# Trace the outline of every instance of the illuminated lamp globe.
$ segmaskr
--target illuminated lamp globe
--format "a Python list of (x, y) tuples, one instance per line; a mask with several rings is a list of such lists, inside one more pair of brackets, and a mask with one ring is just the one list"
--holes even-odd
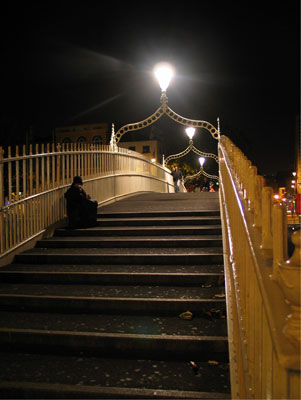
[(155, 66), (154, 70), (154, 74), (159, 83), (162, 92), (165, 92), (168, 87), (171, 80), (174, 75), (174, 71), (172, 67), (169, 64), (165, 63), (160, 63)]
[(190, 139), (191, 141), (195, 133), (195, 128), (191, 127), (189, 127), (185, 129), (187, 135)]
[(204, 157), (200, 157), (199, 160), (199, 164), (200, 162), (201, 167), (203, 167), (205, 160), (205, 158)]

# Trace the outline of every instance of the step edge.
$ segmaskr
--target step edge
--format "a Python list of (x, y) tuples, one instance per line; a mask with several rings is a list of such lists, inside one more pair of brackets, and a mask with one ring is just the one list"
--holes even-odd
[[(210, 252), (195, 252), (192, 254), (188, 254), (182, 251), (183, 248), (179, 248), (179, 252), (176, 254), (171, 254), (166, 252), (162, 254), (162, 253), (158, 252), (154, 253), (146, 253), (146, 254), (142, 252), (133, 254), (125, 253), (120, 252), (120, 254), (108, 253), (100, 253), (90, 254), (89, 252), (90, 248), (83, 247), (82, 249), (87, 249), (85, 254), (85, 252), (78, 254), (70, 253), (66, 252), (62, 253), (57, 253), (53, 252), (50, 254), (44, 253), (40, 251), (36, 251), (36, 249), (16, 255), (17, 259), (22, 257), (33, 256), (44, 256), (51, 257), (55, 256), (72, 257), (83, 256), (92, 258), (93, 257), (101, 257), (105, 256), (116, 257), (122, 256), (139, 257), (145, 257), (150, 256), (152, 257), (157, 256), (172, 257), (187, 256), (185, 257), (194, 256), (219, 256), (223, 255), (222, 248), (217, 247), (218, 252), (214, 253)], [(119, 251), (120, 251), (120, 248), (115, 248)], [(187, 248), (191, 250), (196, 248)], [(213, 249), (216, 247), (212, 247), (209, 249)], [(113, 246), (111, 250), (115, 249)], [(164, 250), (168, 248), (163, 247)], [(42, 247), (38, 249), (44, 249)], [(205, 248), (199, 248), (204, 250)], [(138, 250), (143, 249), (142, 247)]]
[(66, 296), (49, 296), (20, 294), (8, 294), (0, 293), (0, 300), (8, 297), (13, 298), (27, 299), (32, 298), (32, 299), (51, 300), (55, 299), (60, 300), (72, 300), (85, 301), (89, 300), (98, 301), (116, 301), (139, 302), (148, 302), (146, 303), (152, 302), (159, 303), (165, 302), (182, 303), (186, 303), (190, 302), (191, 303), (217, 302), (224, 303), (226, 298), (199, 299), (194, 299), (180, 298), (182, 299), (174, 298), (147, 298), (115, 297), (100, 297)]
[(19, 390), (30, 392), (47, 392), (50, 394), (59, 393), (57, 394), (66, 393), (75, 394), (83, 398), (88, 395), (107, 396), (99, 398), (135, 398), (139, 399), (148, 398), (171, 399), (230, 399), (231, 397), (230, 393), (210, 392), (202, 392), (188, 391), (147, 389), (133, 388), (111, 387), (89, 386), (88, 385), (79, 387), (75, 385), (61, 384), (38, 383), (34, 382), (2, 381), (0, 384), (0, 390), (10, 390), (14, 391)]
[(74, 331), (46, 330), (38, 329), (4, 328), (0, 328), (0, 337), (8, 333), (10, 342), (12, 339), (11, 335), (19, 335), (26, 334), (35, 336), (39, 335), (47, 337), (48, 336), (56, 336), (63, 337), (61, 336), (80, 337), (82, 338), (87, 337), (91, 337), (101, 339), (107, 338), (108, 339), (121, 339), (146, 340), (166, 341), (201, 342), (214, 341), (227, 342), (229, 337), (225, 336), (202, 336), (180, 335), (173, 335), (143, 334), (117, 333), (104, 332)]
[(206, 273), (206, 272), (195, 273), (183, 272), (185, 273), (177, 272), (125, 272), (97, 272), (89, 271), (85, 272), (69, 271), (33, 271), (13, 270), (8, 271), (0, 271), (0, 278), (2, 274), (3, 275), (23, 274), (24, 275), (61, 275), (65, 276), (66, 275), (71, 276), (69, 275), (84, 276), (86, 275), (91, 276), (120, 276), (124, 277), (129, 275), (136, 277), (153, 276), (151, 277), (160, 276), (169, 276), (173, 277), (174, 276), (178, 277), (183, 276), (193, 277), (198, 276), (202, 276), (206, 277), (207, 276), (212, 277), (224, 275), (224, 272), (210, 272)]

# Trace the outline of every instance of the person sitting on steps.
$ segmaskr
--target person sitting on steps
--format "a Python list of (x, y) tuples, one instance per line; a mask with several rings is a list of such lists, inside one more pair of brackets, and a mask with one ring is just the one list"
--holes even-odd
[(90, 195), (86, 193), (82, 187), (83, 183), (80, 176), (75, 176), (72, 184), (65, 194), (65, 198), (67, 202), (67, 213), (69, 221), (69, 228), (73, 229), (76, 228), (85, 228), (95, 226), (97, 223), (97, 210), (98, 204), (97, 200), (92, 200)]

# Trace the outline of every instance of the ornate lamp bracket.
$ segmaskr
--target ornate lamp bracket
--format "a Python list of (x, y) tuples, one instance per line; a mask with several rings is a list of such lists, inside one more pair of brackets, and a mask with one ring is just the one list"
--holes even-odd
[(220, 180), (218, 176), (209, 174), (205, 171), (204, 170), (202, 166), (201, 168), (196, 174), (185, 177), (184, 182), (185, 183), (189, 180), (193, 179), (199, 176), (203, 175), (210, 179)]
[(186, 149), (179, 153), (171, 155), (165, 158), (164, 165), (166, 165), (170, 160), (184, 157), (187, 154), (191, 151), (200, 156), (207, 158), (213, 158), (218, 164), (218, 156), (212, 153), (206, 153), (199, 150), (193, 145), (193, 142), (190, 138), (188, 147)]
[(206, 129), (212, 136), (215, 140), (220, 140), (220, 128), (216, 129), (212, 124), (206, 121), (198, 120), (193, 120), (185, 118), (181, 116), (172, 110), (167, 104), (168, 100), (166, 92), (162, 91), (160, 102), (161, 102), (161, 106), (151, 115), (147, 118), (141, 121), (134, 123), (127, 124), (121, 127), (116, 133), (112, 131), (111, 139), (111, 143), (117, 145), (123, 135), (129, 132), (139, 130), (151, 125), (159, 119), (165, 114), (176, 122), (181, 124), (187, 126)]

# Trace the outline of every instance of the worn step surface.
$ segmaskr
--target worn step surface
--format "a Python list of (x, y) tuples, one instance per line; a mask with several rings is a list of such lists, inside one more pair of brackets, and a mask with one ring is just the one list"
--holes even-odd
[(41, 248), (57, 248), (61, 247), (66, 248), (93, 248), (91, 247), (100, 248), (135, 248), (148, 247), (152, 248), (171, 247), (190, 247), (194, 248), (201, 247), (220, 247), (222, 244), (222, 239), (220, 235), (198, 235), (200, 236), (193, 235), (177, 236), (176, 241), (174, 237), (166, 235), (163, 237), (159, 238), (152, 236), (134, 237), (130, 236), (100, 237), (95, 238), (87, 237), (74, 237), (70, 236), (58, 237), (53, 237), (46, 240), (38, 241), (36, 247)]
[(206, 225), (202, 226), (198, 225), (191, 226), (191, 225), (172, 226), (168, 225), (164, 226), (127, 226), (103, 227), (99, 225), (89, 229), (90, 230), (84, 229), (60, 229), (55, 232), (53, 236), (59, 236), (86, 237), (90, 237), (94, 236), (98, 237), (107, 236), (137, 236), (135, 237), (144, 236), (158, 236), (163, 237), (167, 235), (221, 235), (221, 227), (219, 224), (215, 225)]
[(14, 263), (5, 268), (0, 269), (0, 282), (36, 283), (77, 284), (98, 284), (107, 285), (113, 282), (116, 285), (136, 284), (137, 285), (148, 285), (152, 284), (161, 285), (188, 286), (200, 285), (201, 286), (222, 286), (224, 283), (224, 273), (222, 265), (191, 265), (187, 266), (179, 265), (127, 265), (123, 264), (107, 265), (96, 264), (92, 265), (52, 264), (20, 264)]
[[(125, 211), (121, 212), (115, 211), (108, 211), (108, 207), (107, 210), (104, 212), (101, 211), (97, 214), (99, 218), (116, 218), (114, 219), (123, 218), (145, 218), (162, 217), (166, 218), (171, 217), (171, 218), (186, 217), (200, 217), (200, 210), (193, 210), (195, 211), (185, 210), (181, 211), (177, 210), (151, 211), (141, 211), (136, 209), (135, 211)], [(207, 216), (211, 216), (220, 217), (220, 210), (202, 210), (201, 214), (203, 217)]]
[[(137, 196), (102, 208), (99, 213), (98, 226), (88, 229), (58, 230), (52, 238), (38, 242), (36, 248), (18, 255), (12, 264), (0, 270), (0, 302), (1, 308), (0, 349), (3, 353), (0, 359), (1, 397), (14, 398), (230, 398), (227, 333), (221, 233), (217, 194), (200, 194), (151, 194)], [(198, 365), (192, 369), (191, 360)]]
[[(228, 368), (226, 363), (212, 363), (213, 360), (203, 361), (195, 360), (198, 367), (197, 374), (193, 371), (189, 361), (136, 359), (71, 356), (48, 355), (16, 353), (12, 356), (7, 353), (2, 353), (0, 359), (0, 373), (1, 377), (0, 392), (7, 398), (35, 398), (130, 398), (193, 399), (221, 399), (230, 398), (229, 393)], [(217, 379), (223, 389), (223, 393), (217, 393), (215, 389)], [(26, 371), (26, 376), (21, 380), (20, 376), (24, 375), (22, 371)], [(62, 397), (58, 397), (59, 392)]]
[(84, 264), (88, 263), (95, 264), (140, 264), (144, 263), (149, 264), (176, 264), (180, 263), (185, 264), (221, 264), (223, 261), (222, 249), (213, 247), (197, 248), (164, 248), (160, 249), (152, 248), (118, 248), (74, 248), (70, 249), (62, 248), (36, 248), (25, 252), (16, 256), (15, 261), (29, 263), (46, 263)]
[(98, 225), (102, 227), (123, 226), (172, 226), (173, 224), (180, 225), (192, 225), (190, 226), (199, 225), (218, 225), (220, 218), (217, 216), (198, 216), (188, 217), (184, 216), (170, 217), (166, 217), (162, 216), (158, 217), (144, 218), (143, 216), (139, 217), (110, 218), (104, 216), (98, 221)]

